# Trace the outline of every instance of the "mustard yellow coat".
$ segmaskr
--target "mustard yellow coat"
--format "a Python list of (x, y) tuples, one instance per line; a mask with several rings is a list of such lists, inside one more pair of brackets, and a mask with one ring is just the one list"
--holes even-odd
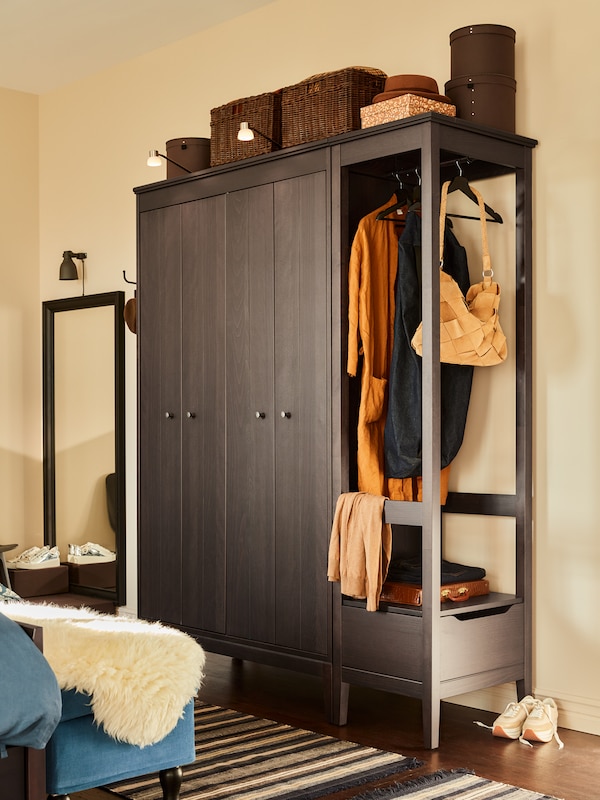
[[(393, 221), (380, 221), (376, 219), (378, 213), (397, 201), (395, 195), (387, 203), (361, 219), (352, 244), (348, 275), (349, 301), (348, 315), (349, 319), (347, 372), (351, 376), (356, 376), (359, 368), (359, 358), (362, 354), (361, 395), (357, 432), (358, 442), (357, 451), (358, 485), (359, 491), (387, 497), (394, 500), (422, 500), (422, 478), (386, 478), (384, 472), (384, 432), (388, 399), (388, 381), (392, 354), (395, 307), (395, 286), (398, 256), (398, 232)], [(441, 503), (445, 502), (448, 489), (449, 465), (441, 473)]]

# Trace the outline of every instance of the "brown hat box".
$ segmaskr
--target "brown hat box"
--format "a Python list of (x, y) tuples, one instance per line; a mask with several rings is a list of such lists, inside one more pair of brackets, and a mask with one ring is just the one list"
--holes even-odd
[(456, 107), (457, 116), (462, 119), (513, 133), (515, 132), (515, 103), (516, 83), (514, 79), (500, 75), (494, 75), (482, 74), (466, 78), (462, 77), (449, 81), (445, 85), (445, 89), (452, 102)]
[(480, 24), (476, 25), (465, 26), (452, 32), (450, 36), (451, 60), (451, 79), (463, 76), (489, 74), (503, 75), (515, 79), (515, 46), (516, 34), (515, 30), (507, 26), (491, 24)]
[(167, 179), (184, 176), (192, 172), (203, 170), (210, 166), (210, 139), (201, 137), (189, 137), (167, 140), (166, 145), (166, 155), (175, 162), (167, 161)]
[(451, 78), (445, 85), (445, 91), (456, 107), (459, 118), (511, 132), (515, 131), (516, 86), (515, 75), (515, 46), (516, 34), (513, 29), (503, 25), (484, 24), (465, 26), (450, 33), (451, 63)]

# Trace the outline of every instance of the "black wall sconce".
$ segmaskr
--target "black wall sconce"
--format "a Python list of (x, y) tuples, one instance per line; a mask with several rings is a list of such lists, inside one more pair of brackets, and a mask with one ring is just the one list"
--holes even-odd
[(63, 252), (63, 260), (60, 267), (59, 276), (59, 280), (79, 280), (79, 276), (76, 264), (73, 260), (75, 258), (81, 261), (81, 266), (83, 286), (82, 294), (85, 294), (85, 266), (84, 262), (87, 257), (87, 253), (76, 253), (70, 250), (68, 250)]
[(174, 165), (183, 170), (187, 173), (191, 173), (193, 171), (186, 167), (163, 154), (162, 154), (156, 150), (150, 150), (149, 155), (147, 161), (147, 166), (154, 167), (161, 166), (161, 162), (160, 159), (162, 158)]
[(265, 139), (273, 144), (276, 148), (281, 148), (281, 144), (277, 142), (256, 128), (252, 126), (247, 122), (241, 122), (237, 137), (238, 141), (253, 141), (255, 133), (261, 136)]

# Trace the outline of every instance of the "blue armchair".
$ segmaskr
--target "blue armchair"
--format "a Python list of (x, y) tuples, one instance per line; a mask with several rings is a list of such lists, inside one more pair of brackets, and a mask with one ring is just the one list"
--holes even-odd
[(165, 800), (178, 800), (182, 777), (181, 766), (193, 762), (195, 757), (194, 740), (194, 717), (193, 700), (188, 703), (183, 717), (167, 736), (155, 744), (142, 748), (119, 741), (109, 736), (95, 723), (90, 705), (90, 697), (86, 694), (62, 690), (62, 716), (46, 748), (46, 790), (50, 797), (68, 800), (68, 793), (101, 786), (130, 778), (158, 772)]
[[(16, 795), (31, 800), (42, 800), (46, 796), (68, 800), (69, 793), (97, 787), (158, 772), (164, 800), (179, 800), (182, 777), (181, 767), (195, 761), (194, 728), (194, 699), (187, 700), (183, 713), (169, 733), (142, 747), (111, 736), (95, 719), (91, 695), (82, 691), (60, 689), (53, 671), (40, 650), (22, 628), (36, 628), (22, 620), (8, 619), (18, 604), (1, 602), (6, 613), (0, 613), (0, 665), (3, 677), (0, 683), (0, 756), (10, 754), (9, 747), (20, 748), (45, 756), (45, 777), (44, 773), (44, 758), (31, 760), (37, 765), (36, 779), (27, 778), (23, 783), (25, 791), (18, 790)], [(8, 591), (3, 587), (7, 600)]]

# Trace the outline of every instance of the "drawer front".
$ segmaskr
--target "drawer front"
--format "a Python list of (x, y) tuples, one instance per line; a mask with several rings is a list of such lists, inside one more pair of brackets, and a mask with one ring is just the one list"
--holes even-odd
[(414, 680), (422, 680), (422, 623), (421, 618), (407, 615), (367, 612), (360, 608), (342, 607), (342, 665), (345, 667)]
[(441, 620), (440, 642), (441, 648), (441, 679), (446, 680), (522, 663), (525, 648), (524, 633), (524, 619), (523, 604), (510, 606), (504, 613), (495, 613), (479, 616), (444, 616)]

